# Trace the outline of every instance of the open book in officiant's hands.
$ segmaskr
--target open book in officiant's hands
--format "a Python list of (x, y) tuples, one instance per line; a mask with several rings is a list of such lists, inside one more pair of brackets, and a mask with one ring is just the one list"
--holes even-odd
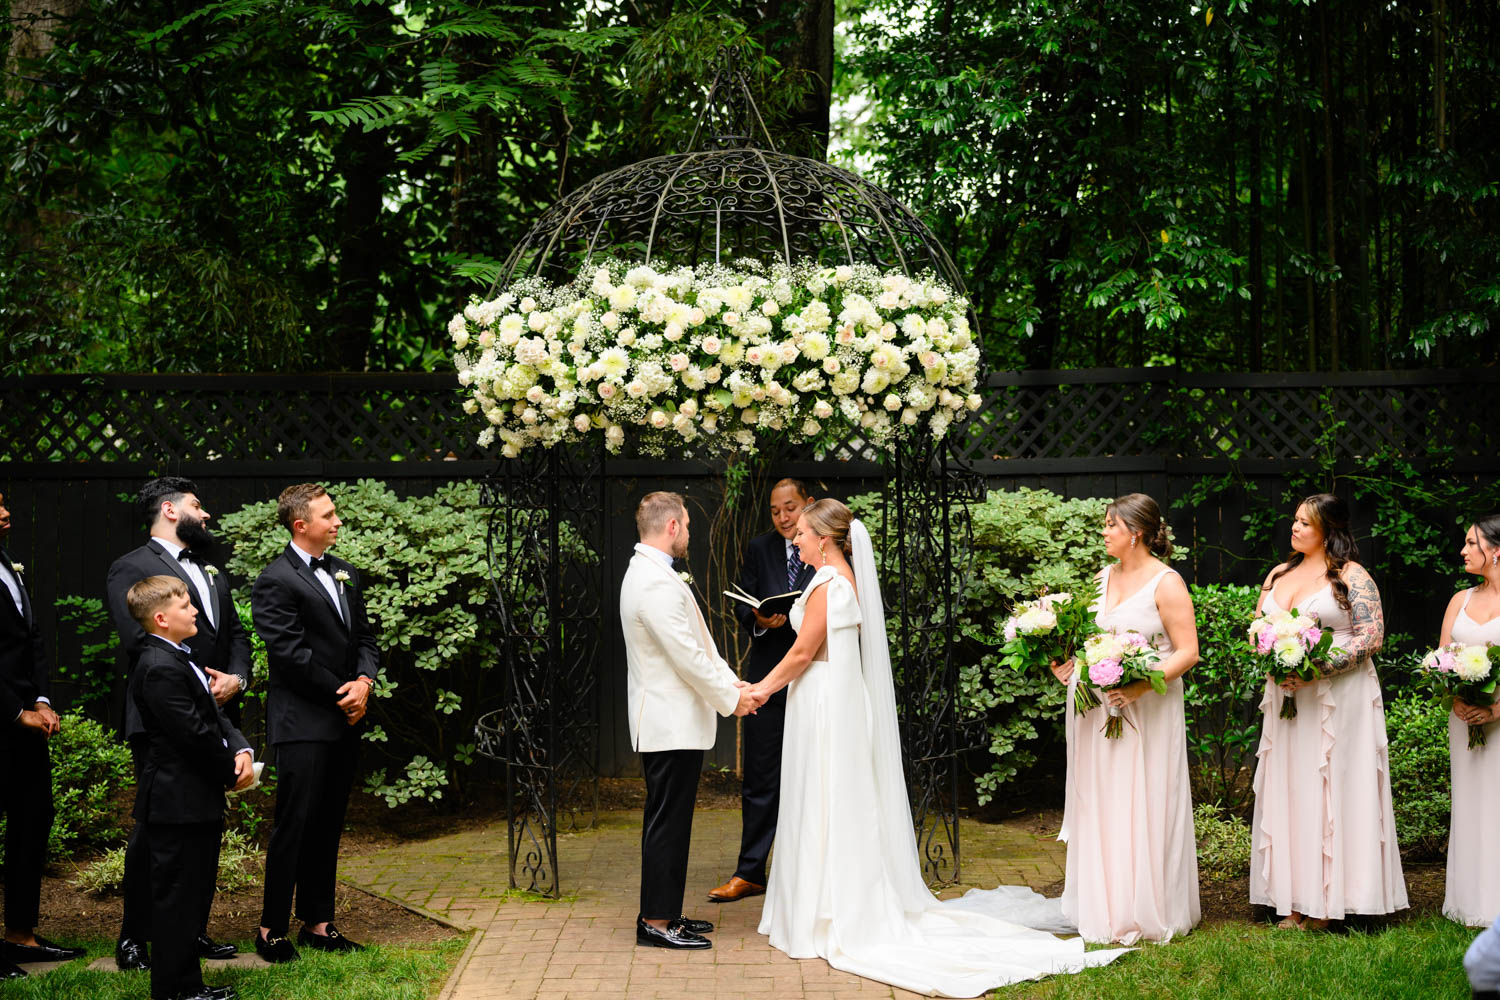
[(747, 604), (758, 610), (763, 617), (787, 614), (802, 592), (798, 590), (761, 599), (755, 598), (731, 582), (732, 590), (723, 591), (724, 595)]

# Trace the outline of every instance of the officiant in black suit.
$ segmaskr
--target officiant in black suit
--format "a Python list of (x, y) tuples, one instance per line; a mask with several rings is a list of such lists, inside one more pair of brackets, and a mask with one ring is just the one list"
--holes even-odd
[(33, 933), (40, 911), (40, 886), (54, 814), (52, 776), (48, 739), (59, 732), (60, 723), (48, 700), (48, 668), (35, 613), (24, 580), (24, 568), (11, 559), (3, 544), (11, 529), (10, 515), (0, 494), (0, 811), (6, 819), (4, 874), (4, 939), (0, 946), (0, 980), (24, 977), (20, 963), (71, 959), (84, 953), (81, 949), (61, 948)]
[(339, 843), (357, 764), (362, 721), (378, 669), (378, 648), (367, 618), (360, 575), (351, 564), (328, 554), (342, 523), (324, 486), (300, 483), (283, 491), (278, 500), (278, 520), (292, 534), (288, 546), (259, 576), (251, 592), (255, 628), (266, 644), (269, 663), (267, 707), (270, 742), (274, 746), (277, 788), (274, 824), (267, 853), (263, 912), (255, 950), (270, 963), (297, 959), (297, 949), (286, 936), (295, 892), (296, 914), (303, 923), (297, 943), (320, 950), (343, 953), (361, 948), (333, 927), (335, 881)]
[[(131, 613), (126, 595), (135, 583), (154, 576), (169, 575), (182, 581), (197, 612), (197, 633), (185, 640), (192, 658), (209, 679), (214, 702), (222, 706), (231, 725), (238, 726), (240, 693), (248, 687), (251, 676), (251, 646), (234, 607), (228, 576), (209, 558), (218, 541), (206, 527), (211, 516), (202, 504), (196, 484), (182, 477), (160, 477), (143, 484), (136, 499), (151, 535), (145, 544), (116, 559), (107, 573), (106, 592), (111, 617), (120, 638), (127, 678), (132, 677), (148, 636)], [(123, 971), (149, 968), (146, 943), (151, 937), (152, 889), (148, 878), (149, 864), (141, 838), (133, 831), (126, 848), (122, 923), (116, 949), (116, 964)], [(145, 758), (140, 747), (141, 721), (135, 700), (126, 697), (124, 734), (131, 746), (138, 784)], [(197, 946), (201, 957), (223, 959), (236, 954), (234, 945), (214, 941), (205, 933), (209, 914), (205, 907), (199, 924)]]
[[(763, 893), (766, 882), (766, 861), (774, 839), (779, 808), (782, 741), (787, 693), (783, 689), (743, 721), (742, 843), (736, 871), (729, 881), (708, 893), (711, 901), (728, 902)], [(769, 508), (774, 529), (750, 540), (737, 585), (758, 600), (801, 589), (812, 577), (816, 569), (802, 562), (792, 541), (801, 511), (812, 500), (804, 483), (795, 479), (781, 479), (771, 490)], [(792, 646), (797, 636), (784, 614), (766, 616), (748, 604), (735, 602), (737, 617), (751, 637), (748, 667), (743, 679), (752, 683), (763, 679)]]

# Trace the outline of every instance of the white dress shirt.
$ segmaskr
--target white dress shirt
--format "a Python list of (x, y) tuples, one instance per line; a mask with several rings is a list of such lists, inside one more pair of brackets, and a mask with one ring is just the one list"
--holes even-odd
[(195, 588), (205, 615), (211, 626), (217, 629), (218, 625), (214, 618), (212, 591), (212, 583), (200, 565), (195, 560), (180, 560), (180, 554), (186, 547), (176, 541), (159, 536), (152, 536), (154, 541), (166, 550), (168, 556), (176, 560)]
[(6, 558), (0, 558), (0, 580), (3, 580), (20, 615), (25, 618), (24, 602), (19, 579)]
[[(314, 576), (328, 594), (339, 617), (343, 620), (343, 611), (339, 600), (337, 583), (325, 569), (320, 568), (312, 572)], [(294, 541), (290, 543), (292, 549), (302, 560), (305, 565), (310, 567), (314, 556), (301, 548)]]

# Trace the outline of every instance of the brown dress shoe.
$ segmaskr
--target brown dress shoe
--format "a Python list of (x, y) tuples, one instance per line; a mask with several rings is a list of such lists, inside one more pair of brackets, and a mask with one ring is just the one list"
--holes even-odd
[(745, 880), (735, 875), (728, 882), (713, 890), (708, 895), (708, 900), (714, 902), (729, 902), (748, 897), (764, 894), (765, 887)]

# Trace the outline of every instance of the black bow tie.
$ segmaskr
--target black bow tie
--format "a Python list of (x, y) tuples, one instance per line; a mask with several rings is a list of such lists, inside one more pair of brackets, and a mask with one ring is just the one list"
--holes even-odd
[(197, 562), (201, 563), (205, 561), (203, 557), (190, 549), (184, 549), (179, 552), (177, 558), (179, 562)]
[(310, 560), (310, 569), (315, 572), (320, 569), (332, 576), (334, 571), (330, 556), (325, 555), (320, 557), (315, 557)]

